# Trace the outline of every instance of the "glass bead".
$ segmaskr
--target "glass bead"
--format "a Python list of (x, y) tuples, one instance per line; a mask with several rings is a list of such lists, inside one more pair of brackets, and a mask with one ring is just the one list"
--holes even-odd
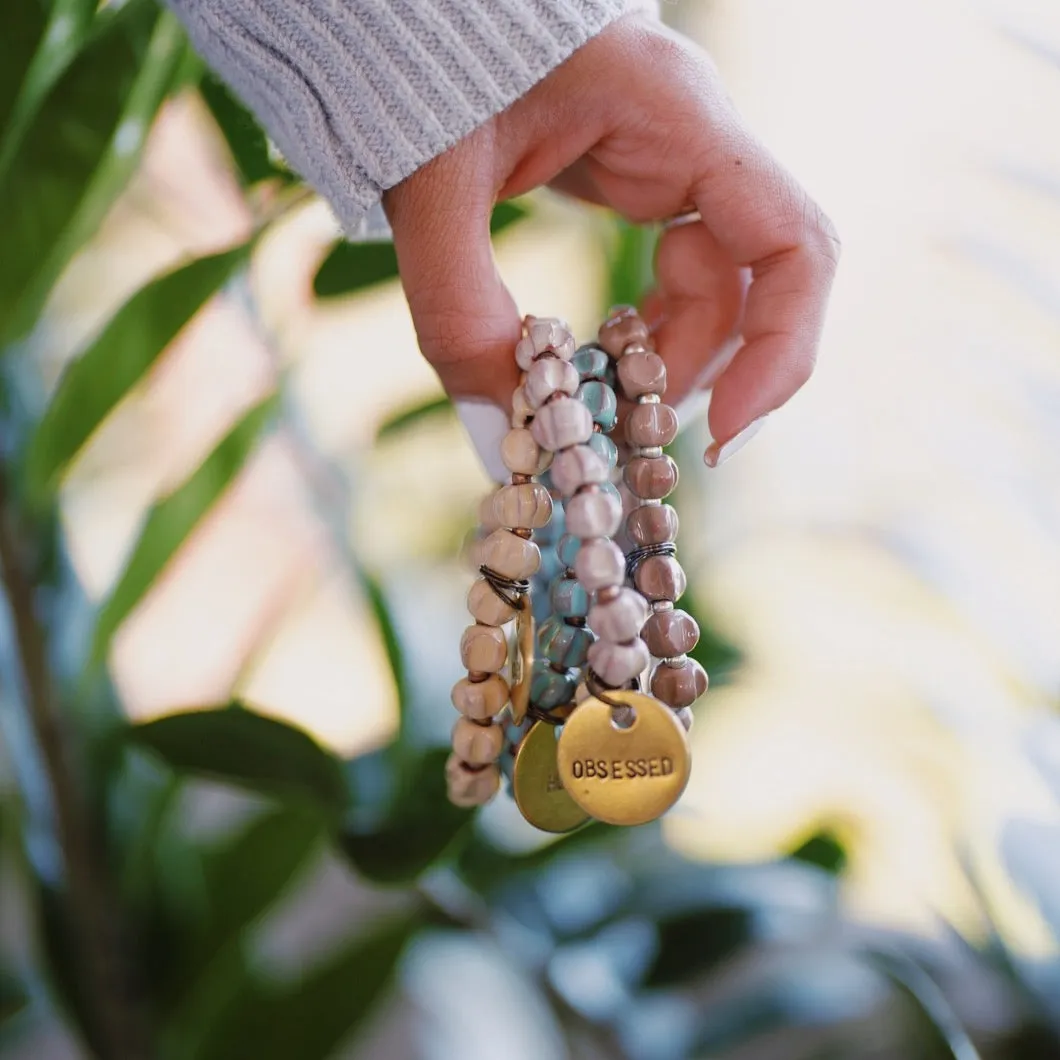
[(615, 425), (617, 418), (617, 400), (614, 390), (608, 385), (602, 381), (590, 379), (580, 385), (576, 393), (575, 397), (583, 403), (589, 411), (594, 423), (598, 424), (604, 432), (610, 431)]
[(589, 609), (589, 596), (585, 589), (573, 578), (558, 578), (552, 585), (549, 595), (553, 614), (560, 617), (585, 617)]
[(549, 710), (567, 703), (572, 700), (577, 683), (577, 673), (573, 671), (560, 672), (553, 669), (547, 660), (535, 660), (531, 682), (531, 701), (539, 708)]
[(617, 465), (618, 453), (617, 446), (605, 433), (594, 432), (587, 443), (606, 464), (610, 473)]

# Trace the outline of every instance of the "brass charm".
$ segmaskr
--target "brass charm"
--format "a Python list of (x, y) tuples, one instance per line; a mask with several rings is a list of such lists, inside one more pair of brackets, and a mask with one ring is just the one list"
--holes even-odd
[(513, 796), (522, 815), (533, 826), (543, 831), (554, 833), (569, 832), (586, 822), (590, 816), (571, 799), (562, 784), (558, 770), (556, 728), (547, 722), (539, 721), (533, 723), (516, 748), (511, 786)]
[(612, 721), (612, 706), (593, 696), (578, 706), (561, 732), (557, 753), (560, 779), (573, 800), (593, 818), (615, 825), (635, 825), (650, 822), (665, 813), (681, 795), (689, 779), (691, 762), (686, 732), (672, 711), (658, 700), (642, 692), (609, 690), (608, 697), (633, 708), (636, 716), (628, 728), (618, 728)]
[(510, 676), (510, 710), (512, 721), (516, 724), (520, 724), (526, 716), (529, 703), (534, 657), (535, 625), (529, 596), (523, 595), (515, 621), (515, 629), (509, 650)]

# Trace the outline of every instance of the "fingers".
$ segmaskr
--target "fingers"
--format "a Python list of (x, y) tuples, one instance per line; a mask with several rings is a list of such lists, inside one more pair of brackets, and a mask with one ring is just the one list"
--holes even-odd
[(464, 143), (418, 171), (412, 179), (390, 190), (383, 201), (392, 227), (401, 278), (422, 352), (437, 373), (447, 393), (455, 399), (485, 398), (508, 410), (519, 377), (511, 352), (521, 333), (520, 315), (496, 268), (488, 229), (495, 191), (475, 156), (476, 147), (468, 151)]
[(702, 160), (692, 197), (723, 252), (737, 265), (749, 267), (751, 275), (742, 330), (744, 345), (714, 383), (709, 418), (715, 453), (761, 417), (785, 403), (807, 380), (812, 372), (839, 253), (839, 242), (829, 221), (791, 177), (767, 153), (734, 123), (717, 127), (700, 156)]
[(731, 339), (741, 318), (744, 300), (744, 284), (741, 272), (704, 224), (690, 224), (665, 231), (660, 239), (656, 256), (657, 287), (643, 308), (647, 320), (654, 325), (657, 347), (667, 363), (667, 400), (676, 405), (694, 389), (710, 385), (726, 365), (718, 359), (732, 355)]

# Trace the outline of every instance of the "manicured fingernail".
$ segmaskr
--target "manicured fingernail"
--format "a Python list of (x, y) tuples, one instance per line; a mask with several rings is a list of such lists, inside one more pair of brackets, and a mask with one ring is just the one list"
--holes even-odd
[(767, 417), (763, 416), (750, 424), (741, 432), (724, 444), (712, 443), (707, 449), (704, 455), (704, 462), (708, 467), (715, 468), (719, 466), (741, 449), (759, 432)]
[(494, 482), (503, 481), (509, 476), (501, 458), (500, 446), (509, 428), (509, 418), (503, 409), (487, 399), (474, 398), (454, 399), (454, 406), (471, 439), (483, 466)]

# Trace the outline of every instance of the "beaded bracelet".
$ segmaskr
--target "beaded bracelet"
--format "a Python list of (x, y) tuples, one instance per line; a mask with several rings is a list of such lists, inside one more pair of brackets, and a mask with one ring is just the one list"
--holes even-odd
[[(524, 816), (548, 830), (566, 831), (591, 815), (623, 825), (649, 820), (669, 807), (687, 782), (689, 760), (683, 728), (658, 700), (636, 691), (638, 677), (649, 665), (650, 653), (639, 633), (650, 613), (670, 610), (682, 587), (680, 566), (666, 567), (674, 582), (667, 609), (658, 585), (637, 576), (650, 559), (672, 559), (676, 517), (666, 538), (639, 544), (627, 558), (610, 539), (622, 520), (622, 508), (610, 479), (618, 451), (603, 433), (615, 423), (614, 357), (625, 392), (657, 408), (666, 373), (660, 358), (646, 347), (647, 328), (625, 310), (601, 327), (599, 343), (574, 351), (573, 339), (563, 322), (528, 318), (515, 357), (526, 375), (513, 398), (512, 428), (501, 449), (513, 481), (490, 498), (483, 523), (495, 527), (482, 545), (482, 576), (468, 596), (475, 623), (461, 638), (462, 657), (470, 675), (454, 687), (453, 702), (464, 715), (454, 729), (454, 751), (447, 768), (452, 800), (466, 806), (485, 802), (497, 791), (503, 743), (506, 769)], [(534, 664), (529, 695), (536, 714), (526, 720), (512, 693), (511, 721), (504, 729), (495, 721), (510, 692), (499, 672), (509, 656), (501, 625), (518, 615), (524, 627), (511, 663), (527, 660), (528, 578), (541, 568), (541, 551), (529, 539), (533, 531), (555, 548), (561, 572), (549, 592), (555, 615), (537, 604), (543, 658)], [(674, 510), (660, 503), (676, 484), (676, 468), (661, 452), (666, 442), (640, 443), (625, 473), (626, 483), (651, 508)], [(563, 506), (551, 504), (543, 483), (533, 483), (530, 475), (544, 471), (550, 452), (556, 452), (548, 476), (555, 492), (568, 502), (566, 535), (557, 541), (548, 516), (564, 520)], [(662, 665), (682, 670), (664, 630), (653, 637), (667, 651)], [(668, 691), (657, 666), (652, 691)], [(530, 814), (519, 789), (534, 796)], [(588, 661), (581, 686), (575, 665)], [(583, 624), (588, 596), (591, 600), (588, 631)], [(639, 591), (623, 586), (628, 572)], [(558, 748), (554, 728), (564, 721)], [(627, 517), (627, 534), (639, 518)]]
[(679, 522), (676, 510), (664, 501), (677, 487), (679, 475), (676, 463), (662, 450), (675, 439), (679, 424), (676, 410), (663, 402), (667, 378), (665, 363), (652, 347), (651, 331), (631, 306), (614, 308), (597, 335), (601, 346), (618, 361), (617, 378), (624, 397), (636, 404), (626, 420), (626, 438), (632, 450), (623, 470), (624, 482), (636, 503), (626, 516), (625, 531), (634, 547), (627, 555), (627, 575), (652, 608), (641, 633), (653, 657), (660, 661), (654, 667), (650, 681), (651, 693), (677, 711), (687, 730), (691, 724), (690, 706), (707, 691), (708, 679), (702, 665), (687, 656), (699, 641), (700, 630), (693, 616), (675, 607), (688, 582), (675, 553)]

